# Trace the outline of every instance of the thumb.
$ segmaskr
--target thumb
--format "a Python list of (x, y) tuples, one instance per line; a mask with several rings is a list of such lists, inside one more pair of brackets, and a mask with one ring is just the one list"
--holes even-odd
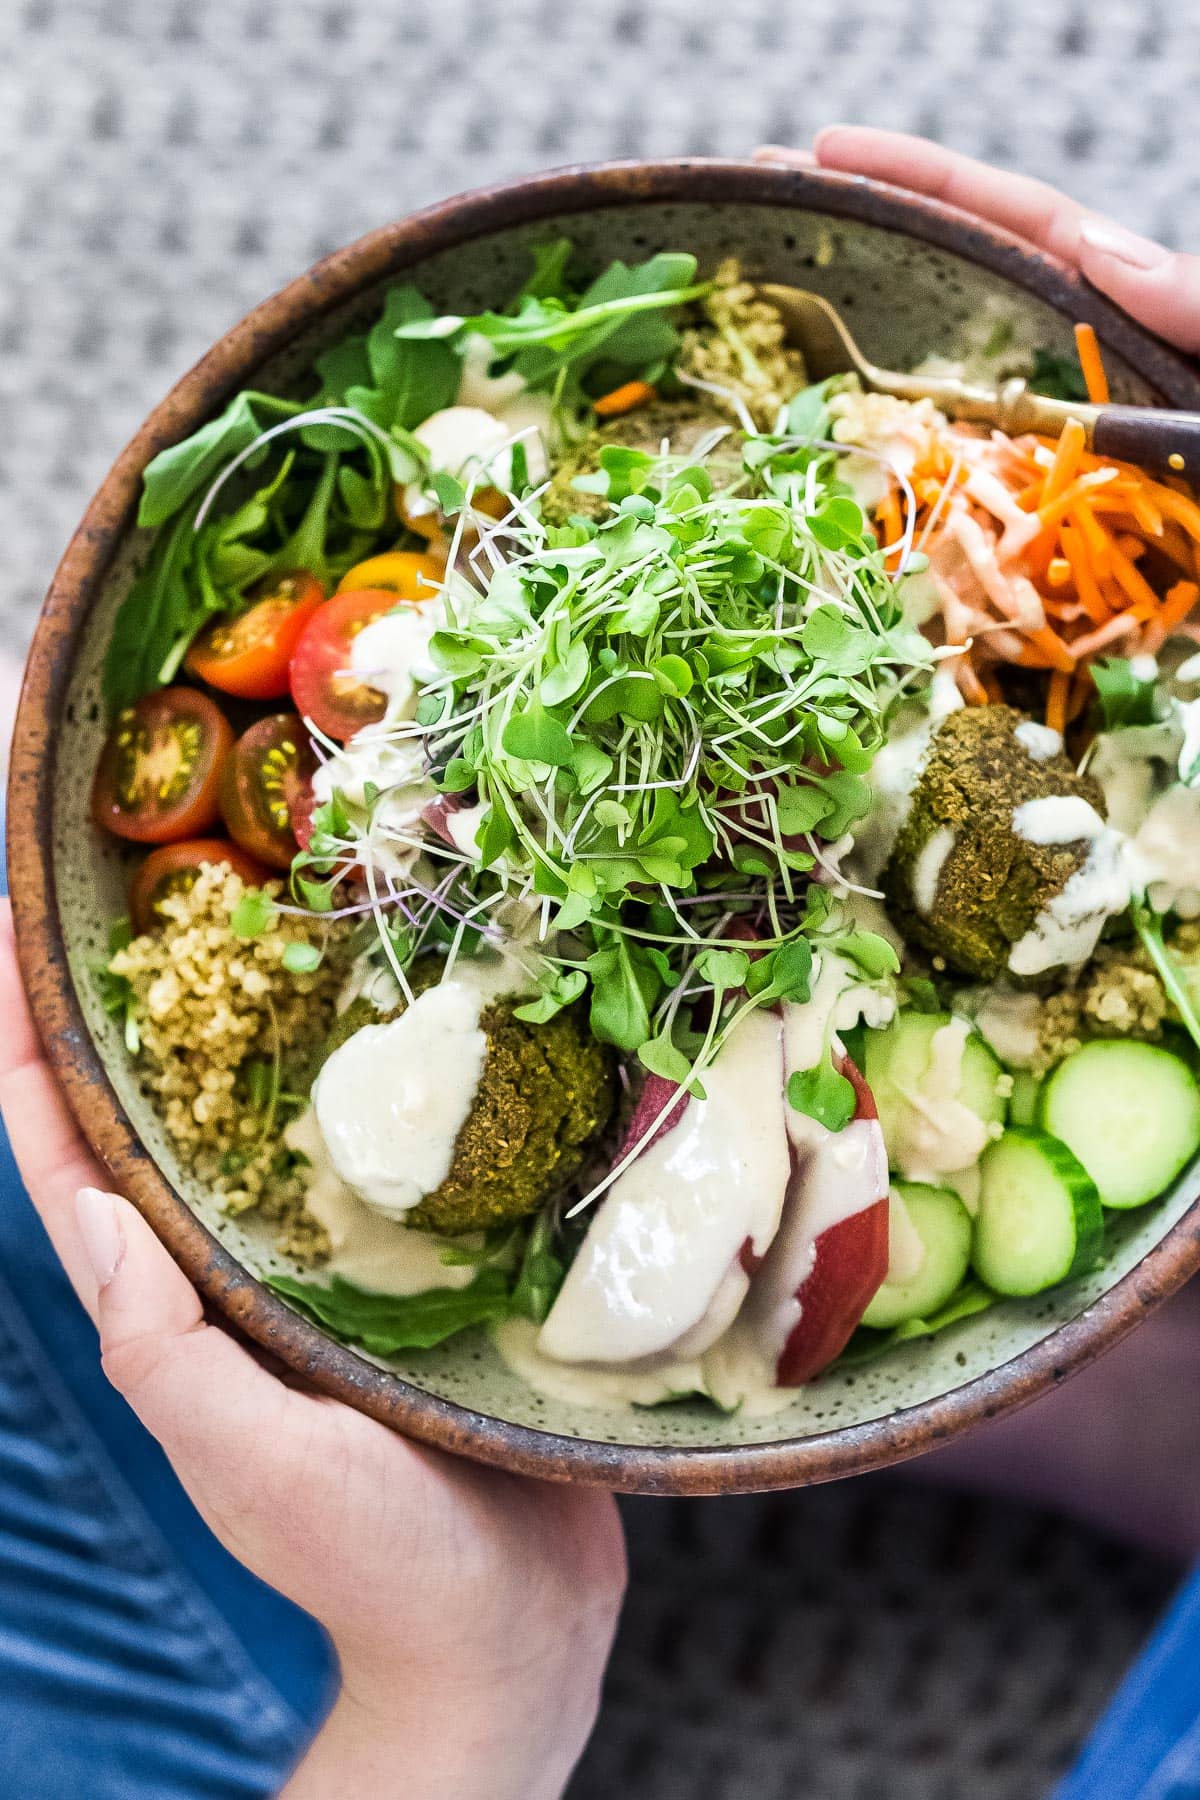
[(1176, 252), (1103, 219), (1085, 216), (1079, 223), (1079, 268), (1089, 281), (1144, 326), (1188, 353), (1200, 352), (1200, 258)]
[(97, 1316), (105, 1374), (165, 1451), (196, 1504), (220, 1533), (261, 1504), (264, 1481), (270, 1482), (271, 1449), (289, 1441), (287, 1412), (307, 1400), (278, 1382), (222, 1330), (205, 1322), (198, 1294), (134, 1207), (119, 1197), (84, 1186), (75, 1199), (81, 1241), (95, 1275), (98, 1292)]

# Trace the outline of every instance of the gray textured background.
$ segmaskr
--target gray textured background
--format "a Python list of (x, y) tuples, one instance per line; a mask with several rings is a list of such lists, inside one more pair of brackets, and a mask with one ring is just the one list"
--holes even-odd
[[(2, 652), (21, 649), (53, 566), (87, 496), (152, 402), (245, 309), (333, 246), (412, 207), (480, 182), (555, 163), (616, 155), (742, 152), (761, 139), (800, 141), (838, 117), (914, 129), (1057, 182), (1137, 228), (1200, 249), (1200, 157), (1193, 151), (1200, 31), (1188, 0), (590, 0), (0, 0), (0, 708), (5, 703)], [(1059, 1524), (878, 1479), (776, 1500), (630, 1508), (636, 1582), (599, 1734), (573, 1793), (580, 1800), (724, 1800), (1033, 1800), (1067, 1759), (1168, 1592), (1170, 1570)]]

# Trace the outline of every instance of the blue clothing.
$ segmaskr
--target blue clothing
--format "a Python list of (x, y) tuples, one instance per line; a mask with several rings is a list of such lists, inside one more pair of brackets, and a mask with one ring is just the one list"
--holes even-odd
[(332, 1653), (318, 1625), (230, 1558), (203, 1525), (155, 1444), (101, 1375), (94, 1329), (71, 1291), (20, 1183), (6, 1140), (0, 1140), (0, 1792), (37, 1800), (255, 1800), (276, 1791), (329, 1705), (336, 1681)]

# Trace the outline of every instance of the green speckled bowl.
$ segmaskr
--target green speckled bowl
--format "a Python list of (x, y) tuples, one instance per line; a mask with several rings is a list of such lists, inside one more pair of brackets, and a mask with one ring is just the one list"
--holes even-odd
[(69, 547), (49, 592), (34, 639), (14, 740), (8, 818), (10, 874), (22, 964), (41, 1033), (81, 1125), (120, 1189), (134, 1200), (213, 1307), (316, 1386), (419, 1438), (520, 1472), (644, 1492), (731, 1492), (806, 1484), (904, 1459), (1034, 1397), (1110, 1346), (1200, 1266), (1200, 1177), (1193, 1168), (1164, 1200), (1123, 1220), (1106, 1268), (1035, 1302), (1005, 1304), (938, 1337), (812, 1384), (786, 1411), (764, 1418), (725, 1417), (701, 1402), (625, 1414), (572, 1408), (540, 1398), (509, 1374), (481, 1335), (385, 1366), (333, 1343), (254, 1279), (280, 1264), (265, 1233), (232, 1219), (181, 1173), (155, 1116), (141, 1096), (115, 1027), (98, 1006), (87, 971), (103, 952), (109, 918), (124, 910), (125, 855), (88, 825), (87, 794), (102, 735), (98, 676), (114, 609), (147, 545), (133, 523), (141, 471), (159, 449), (191, 432), (243, 384), (284, 390), (317, 350), (369, 318), (389, 280), (414, 279), (446, 310), (471, 311), (501, 301), (523, 277), (530, 244), (565, 231), (597, 262), (666, 247), (692, 248), (707, 266), (735, 251), (752, 274), (819, 289), (844, 308), (867, 354), (901, 367), (930, 351), (952, 353), (982, 306), (1011, 318), (1017, 342), (1069, 348), (1071, 319), (1090, 318), (1102, 338), (1117, 398), (1200, 408), (1200, 381), (1180, 359), (1128, 322), (1050, 259), (954, 210), (863, 179), (748, 164), (693, 161), (569, 170), (462, 197), (374, 233), (323, 262), (239, 323), (160, 405), (112, 468)]

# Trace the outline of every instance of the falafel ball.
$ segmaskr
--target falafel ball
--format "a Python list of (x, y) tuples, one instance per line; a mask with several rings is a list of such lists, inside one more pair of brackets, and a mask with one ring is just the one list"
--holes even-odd
[(1098, 782), (1081, 776), (1041, 728), (1033, 730), (1012, 707), (989, 704), (951, 712), (936, 731), (882, 880), (887, 908), (907, 939), (942, 957), (952, 969), (991, 981), (1007, 969), (1012, 948), (1033, 925), (1036, 918), (1087, 860), (1088, 842), (1038, 844), (1014, 833), (1014, 810), (1025, 803), (1057, 796), (1079, 797), (1104, 818), (1104, 798)]
[[(540, 1025), (515, 1018), (520, 999), (494, 1001), (484, 1009), (480, 1021), (487, 1038), (487, 1051), (473, 1106), (457, 1138), (450, 1171), (443, 1183), (403, 1216), (405, 1224), (449, 1235), (483, 1229), (532, 1214), (564, 1190), (581, 1170), (589, 1148), (613, 1117), (617, 1091), (612, 1053), (589, 1034), (584, 1014), (573, 1008)], [(325, 1046), (326, 1058), (364, 1025), (385, 1023), (403, 1012), (403, 1005), (382, 1013), (366, 998), (355, 1001), (338, 1017)], [(432, 983), (441, 964), (435, 962), (433, 977), (414, 981), (417, 992)]]

